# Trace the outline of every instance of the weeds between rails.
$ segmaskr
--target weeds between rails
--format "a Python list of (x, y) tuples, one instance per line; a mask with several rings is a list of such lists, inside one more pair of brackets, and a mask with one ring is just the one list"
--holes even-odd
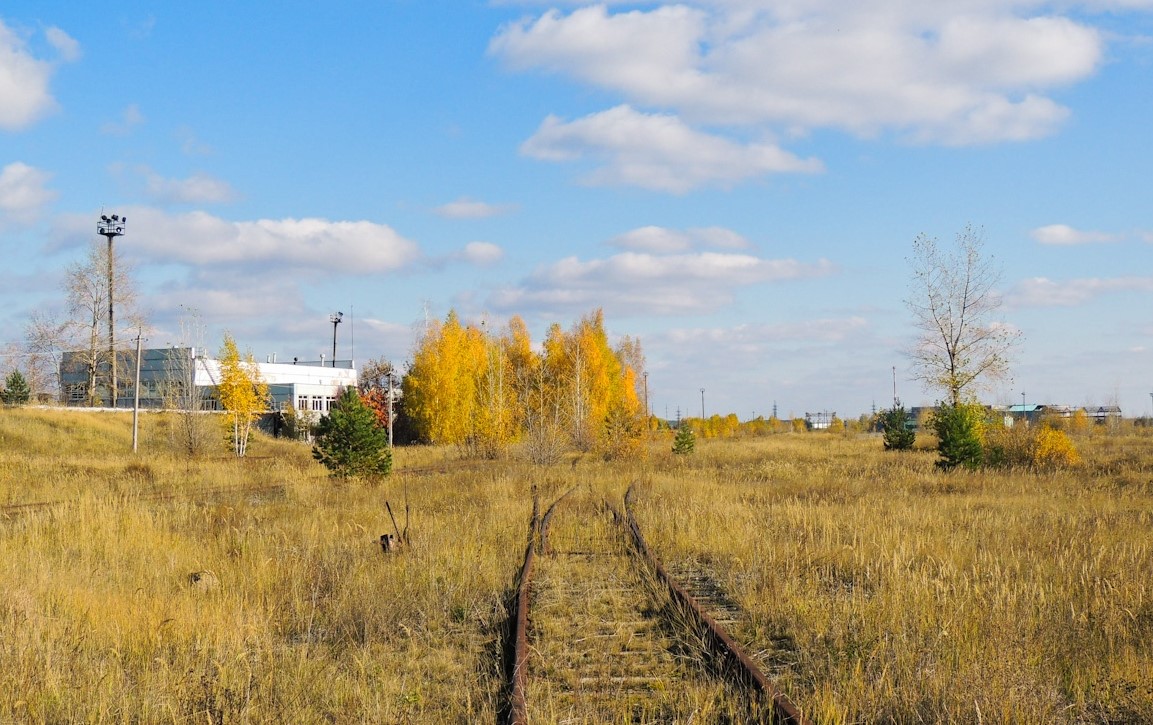
[[(559, 505), (575, 493), (574, 487), (554, 502), (542, 518), (535, 498), (524, 564), (520, 572), (510, 628), (512, 651), (506, 660), (510, 682), (507, 722), (519, 724), (534, 720), (593, 722), (625, 719), (636, 722), (689, 716), (731, 722), (768, 722), (808, 724), (801, 712), (773, 686), (746, 653), (688, 591), (672, 578), (646, 545), (631, 507), (634, 490), (629, 488), (624, 515), (607, 502), (579, 498), (573, 506), (593, 515), (570, 516), (566, 544), (555, 548), (550, 544), (549, 525)], [(560, 620), (569, 620), (573, 603), (589, 615), (568, 646), (549, 653), (550, 642), (544, 641)], [(529, 634), (538, 640), (530, 659)], [(542, 555), (540, 582), (536, 578), (538, 554)], [(532, 624), (529, 620), (529, 597), (534, 599)], [(529, 702), (530, 670), (535, 699)], [(574, 539), (572, 521), (578, 521), (578, 534)]]

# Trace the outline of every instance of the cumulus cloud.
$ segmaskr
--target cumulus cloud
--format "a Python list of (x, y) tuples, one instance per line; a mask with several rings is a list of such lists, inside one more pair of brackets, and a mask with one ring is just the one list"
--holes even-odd
[(145, 122), (145, 118), (141, 112), (137, 104), (129, 104), (121, 113), (119, 118), (113, 121), (108, 121), (101, 125), (101, 132), (108, 135), (120, 136), (127, 135), (135, 128)]
[(693, 129), (673, 115), (641, 113), (626, 105), (571, 121), (552, 116), (547, 117), (534, 135), (522, 144), (521, 151), (529, 157), (552, 161), (570, 161), (593, 155), (603, 163), (583, 180), (590, 185), (633, 185), (660, 191), (683, 193), (698, 187), (712, 185), (727, 186), (746, 179), (770, 173), (794, 172), (815, 173), (824, 169), (817, 159), (801, 159), (773, 144), (763, 143), (740, 143)]
[(1006, 303), (1011, 307), (1064, 307), (1080, 305), (1106, 294), (1124, 292), (1153, 292), (1153, 277), (1142, 277), (1131, 276), (1114, 278), (1081, 278), (1061, 282), (1042, 277), (1027, 279), (1017, 284), (1006, 296)]
[(0, 212), (4, 217), (21, 223), (30, 221), (36, 218), (45, 206), (57, 197), (57, 193), (47, 187), (51, 174), (20, 162), (13, 162), (0, 169)]
[(236, 198), (235, 192), (227, 182), (202, 173), (197, 173), (183, 179), (165, 178), (148, 169), (144, 169), (147, 195), (154, 200), (167, 203), (207, 204), (229, 202)]
[[(614, 11), (601, 3), (564, 12), (555, 9), (503, 26), (490, 43), (489, 51), (515, 70), (539, 70), (563, 75), (615, 94), (632, 106), (670, 110), (690, 123), (728, 127), (747, 126), (797, 132), (831, 127), (864, 137), (889, 131), (913, 141), (958, 145), (1031, 139), (1054, 133), (1069, 112), (1046, 94), (1090, 77), (1102, 65), (1106, 37), (1081, 14), (1063, 12), (1043, 0), (948, 0), (930, 3), (907, 0), (820, 1), (763, 3), (749, 0), (687, 0), (643, 10)], [(1106, 3), (1123, 9), (1125, 2)]]
[(623, 249), (640, 252), (650, 252), (660, 254), (683, 252), (699, 246), (732, 249), (746, 249), (751, 245), (742, 235), (729, 229), (721, 227), (694, 228), (683, 231), (652, 225), (631, 230), (610, 240), (609, 245)]
[(1083, 231), (1064, 224), (1053, 224), (1036, 228), (1030, 232), (1030, 236), (1037, 242), (1047, 245), (1061, 245), (1066, 246), (1112, 242), (1118, 239), (1117, 235), (1096, 231)]
[(435, 212), (442, 217), (457, 219), (476, 219), (493, 217), (508, 213), (515, 208), (511, 205), (492, 204), (464, 197), (463, 197), (436, 208)]
[(469, 242), (460, 253), (459, 258), (467, 262), (480, 266), (488, 266), (499, 262), (504, 256), (504, 250), (499, 246), (490, 242)]
[(58, 27), (53, 26), (46, 29), (45, 34), (47, 40), (57, 51), (63, 61), (70, 62), (77, 60), (82, 56), (80, 43)]
[[(22, 38), (0, 20), (0, 97), (3, 101), (0, 105), (0, 129), (9, 130), (23, 129), (54, 110), (57, 104), (49, 92), (49, 82), (56, 67), (53, 63), (33, 57)], [(67, 36), (61, 31), (50, 33), (50, 39), (55, 36), (60, 43)]]
[(750, 255), (712, 252), (662, 255), (636, 252), (623, 252), (607, 258), (582, 261), (572, 256), (539, 269), (519, 285), (505, 288), (495, 293), (489, 301), (496, 311), (535, 309), (569, 313), (604, 306), (619, 315), (655, 314), (664, 315), (699, 313), (716, 310), (732, 302), (736, 288), (823, 276), (834, 272), (833, 265), (825, 259), (812, 264), (790, 259), (764, 259)]
[(122, 243), (148, 262), (160, 264), (174, 263), (239, 268), (280, 275), (291, 270), (306, 270), (317, 273), (369, 274), (398, 271), (414, 264), (421, 257), (417, 245), (386, 225), (367, 221), (333, 221), (316, 218), (244, 221), (230, 221), (199, 211), (175, 216), (147, 208), (128, 210), (132, 232), (124, 237)]
[(751, 352), (766, 351), (773, 347), (778, 348), (783, 344), (827, 344), (841, 342), (869, 328), (867, 320), (859, 315), (843, 318), (828, 318), (796, 322), (758, 325), (742, 325), (726, 328), (673, 328), (663, 336), (675, 346), (688, 346), (713, 350), (719, 345)]

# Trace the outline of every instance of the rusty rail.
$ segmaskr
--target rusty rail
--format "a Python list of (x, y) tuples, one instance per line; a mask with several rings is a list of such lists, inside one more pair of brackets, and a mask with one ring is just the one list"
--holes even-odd
[[(287, 489), (286, 483), (271, 484), (207, 487), (186, 491), (157, 493), (138, 495), (126, 495), (109, 492), (108, 497), (129, 501), (155, 503), (162, 503), (180, 500), (196, 500), (229, 495), (246, 494), (284, 494)], [(59, 500), (0, 505), (0, 516), (5, 516), (31, 513), (77, 503), (79, 499), (62, 499)]]
[(710, 648), (728, 662), (736, 676), (746, 685), (771, 701), (774, 722), (795, 725), (811, 725), (805, 715), (765, 675), (739, 644), (676, 582), (649, 548), (641, 532), (633, 511), (635, 492), (634, 486), (630, 486), (625, 497), (625, 513), (623, 523), (631, 534), (636, 550), (655, 573), (673, 600), (697, 622)]
[(527, 631), (531, 580), (535, 559), (535, 553), (541, 528), (541, 520), (539, 512), (539, 498), (534, 485), (533, 490), (533, 507), (523, 564), (519, 572), (515, 606), (515, 615), (510, 632), (512, 643), (508, 723), (512, 725), (528, 725), (526, 689), (528, 654)]

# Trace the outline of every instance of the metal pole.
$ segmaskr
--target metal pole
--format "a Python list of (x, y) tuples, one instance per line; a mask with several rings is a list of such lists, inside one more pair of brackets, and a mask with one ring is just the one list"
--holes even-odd
[(113, 239), (124, 234), (126, 219), (114, 214), (110, 216), (102, 214), (97, 224), (98, 234), (106, 237), (107, 241), (108, 310), (109, 360), (111, 375), (109, 396), (112, 407), (116, 407), (117, 399), (117, 362), (115, 352), (114, 303), (115, 298), (114, 277), (114, 252)]
[(705, 419), (705, 405), (704, 398), (705, 388), (700, 388), (701, 398), (701, 418), (703, 422)]
[(141, 365), (142, 343), (140, 330), (138, 330), (136, 353), (133, 417), (133, 434), (132, 441), (133, 453), (137, 453), (138, 449), (138, 425), (140, 401), (139, 388), (140, 390)]
[(388, 439), (390, 450), (393, 446), (393, 374), (391, 370), (388, 373), (388, 381), (389, 385), (388, 390)]
[(115, 351), (114, 326), (114, 296), (113, 235), (107, 235), (107, 251), (108, 301), (108, 318), (109, 354), (111, 369), (111, 382), (110, 397), (111, 407), (117, 407), (118, 398), (117, 383), (117, 363)]
[(649, 406), (649, 401), (647, 385), (648, 377), (648, 373), (647, 371), (643, 373), (644, 389), (644, 393), (646, 416), (647, 418), (651, 418), (651, 410)]
[(336, 367), (337, 347), (337, 327), (342, 320), (343, 314), (342, 312), (337, 312), (330, 316), (330, 320), (333, 324), (334, 329), (333, 332), (333, 343), (332, 366), (334, 368)]

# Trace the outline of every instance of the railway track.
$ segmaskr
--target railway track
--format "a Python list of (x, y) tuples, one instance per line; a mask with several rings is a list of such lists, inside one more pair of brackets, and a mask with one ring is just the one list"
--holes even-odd
[(517, 650), (511, 659), (509, 723), (807, 722), (800, 712), (770, 683), (753, 660), (723, 630), (725, 623), (736, 623), (742, 615), (739, 608), (701, 568), (690, 566), (679, 571), (687, 585), (678, 584), (649, 551), (627, 501), (624, 513), (584, 489), (563, 495), (541, 518), (536, 504), (517, 595), (518, 618), (512, 629)]

